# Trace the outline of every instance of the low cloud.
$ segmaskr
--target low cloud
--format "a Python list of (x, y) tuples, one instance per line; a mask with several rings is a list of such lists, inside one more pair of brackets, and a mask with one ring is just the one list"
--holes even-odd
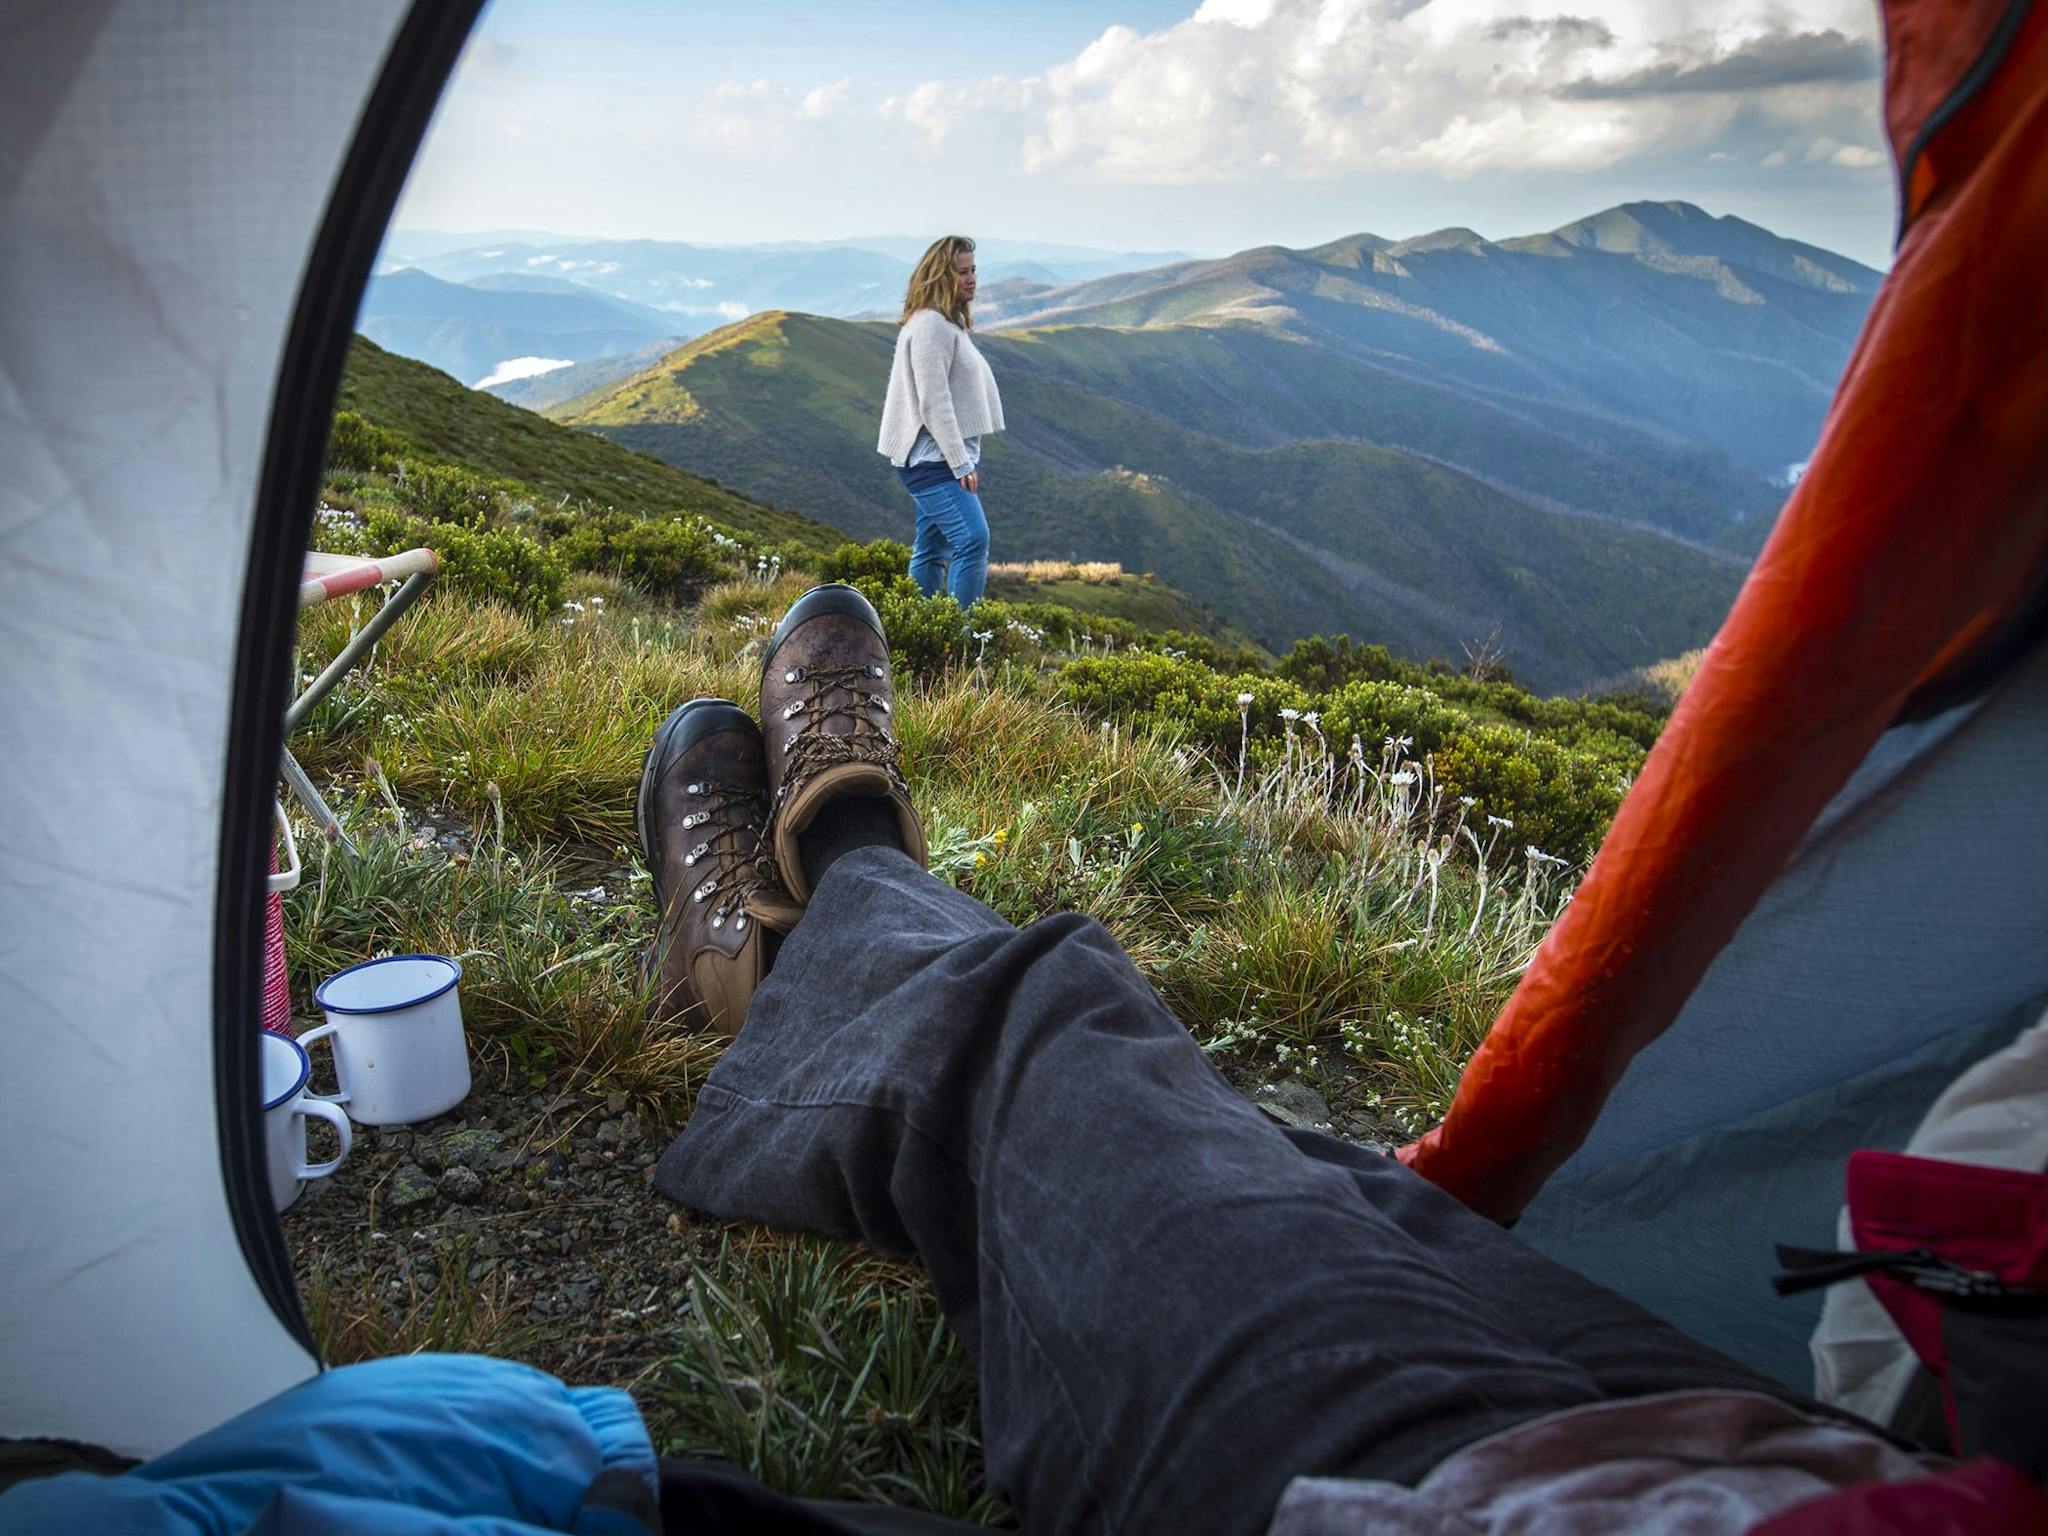
[(500, 384), (538, 376), (572, 366), (574, 361), (567, 359), (554, 359), (536, 356), (525, 356), (500, 361), (493, 371), (472, 385), (473, 389), (486, 389)]
[(1107, 183), (1183, 185), (1339, 177), (1382, 170), (1458, 176), (1497, 171), (1609, 169), (1640, 158), (1763, 161), (1767, 155), (1859, 171), (1877, 151), (1874, 19), (1858, 0), (1574, 0), (1567, 14), (1485, 0), (1206, 0), (1183, 22), (1152, 32), (1112, 25), (1076, 54), (1031, 78), (925, 82), (882, 103), (881, 115), (911, 131), (910, 146), (928, 156), (996, 152), (1035, 172)]

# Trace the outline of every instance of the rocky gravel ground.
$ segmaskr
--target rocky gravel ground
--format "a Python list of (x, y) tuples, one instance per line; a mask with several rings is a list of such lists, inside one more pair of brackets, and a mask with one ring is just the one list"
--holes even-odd
[(617, 1096), (540, 1092), (485, 1080), (480, 1071), (469, 1099), (445, 1116), (412, 1127), (356, 1127), (353, 1154), (334, 1176), (309, 1185), (283, 1219), (307, 1309), (333, 1340), (331, 1358), (377, 1352), (398, 1319), (411, 1317), (406, 1344), (427, 1332), (443, 1346), (514, 1354), (570, 1380), (631, 1385), (659, 1358), (685, 1296), (690, 1257), (716, 1249), (718, 1228), (699, 1228), (647, 1184), (665, 1138)]

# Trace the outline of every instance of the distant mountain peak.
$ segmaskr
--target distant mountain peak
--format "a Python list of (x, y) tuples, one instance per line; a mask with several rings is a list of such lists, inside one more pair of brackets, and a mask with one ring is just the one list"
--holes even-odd
[(1452, 226), (1407, 239), (1387, 247), (1388, 253), (1397, 257), (1442, 250), (1461, 249), (1479, 250), (1490, 244), (1470, 228)]
[(1641, 257), (1709, 258), (1804, 286), (1843, 292), (1875, 292), (1882, 274), (1847, 257), (1783, 237), (1733, 215), (1715, 215), (1687, 201), (1636, 201), (1617, 205), (1528, 240), (1530, 250), (1555, 249), (1553, 241), (1578, 249)]

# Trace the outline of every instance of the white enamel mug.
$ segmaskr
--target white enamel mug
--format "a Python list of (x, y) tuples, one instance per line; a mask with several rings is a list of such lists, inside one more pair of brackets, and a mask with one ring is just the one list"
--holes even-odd
[[(348, 1156), (352, 1143), (352, 1130), (347, 1115), (333, 1105), (308, 1096), (304, 1090), (310, 1074), (310, 1060), (300, 1043), (282, 1035), (265, 1032), (261, 1040), (261, 1062), (268, 1171), (275, 1209), (281, 1213), (298, 1198), (306, 1182), (332, 1174)], [(340, 1140), (340, 1153), (329, 1162), (308, 1165), (305, 1120), (313, 1116), (333, 1123)]]
[(323, 981), (314, 995), (329, 1021), (299, 1037), (301, 1047), (330, 1036), (339, 1093), (313, 1097), (344, 1105), (355, 1122), (376, 1125), (409, 1124), (427, 1120), (456, 1106), (467, 1096), (472, 1082), (457, 990), (462, 968), (452, 959), (431, 955), (403, 955), (364, 961)]

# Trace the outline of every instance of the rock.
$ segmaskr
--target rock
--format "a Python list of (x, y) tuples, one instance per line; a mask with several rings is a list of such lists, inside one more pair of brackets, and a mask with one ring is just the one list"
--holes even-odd
[(617, 1148), (623, 1139), (623, 1132), (620, 1123), (615, 1120), (607, 1120), (599, 1126), (594, 1139), (598, 1148)]
[(1331, 1130), (1330, 1109), (1320, 1094), (1299, 1077), (1291, 1077), (1279, 1083), (1263, 1085), (1252, 1101), (1274, 1119), (1296, 1128), (1323, 1131)]
[(607, 1114), (615, 1117), (624, 1113), (629, 1105), (626, 1095), (621, 1092), (613, 1092), (606, 1097), (605, 1105)]
[(387, 1208), (394, 1211), (406, 1210), (423, 1204), (433, 1199), (438, 1191), (434, 1179), (415, 1164), (405, 1162), (396, 1169), (389, 1184), (386, 1199)]
[(448, 1169), (440, 1181), (440, 1188), (443, 1195), (457, 1203), (468, 1204), (479, 1198), (483, 1190), (483, 1183), (478, 1174), (466, 1166), (456, 1166)]
[(532, 1203), (531, 1198), (524, 1190), (515, 1188), (506, 1193), (503, 1200), (504, 1207), (515, 1212), (527, 1210)]
[(440, 1150), (444, 1162), (452, 1168), (475, 1169), (485, 1166), (486, 1162), (498, 1149), (504, 1138), (498, 1131), (474, 1128), (455, 1131), (441, 1139)]

